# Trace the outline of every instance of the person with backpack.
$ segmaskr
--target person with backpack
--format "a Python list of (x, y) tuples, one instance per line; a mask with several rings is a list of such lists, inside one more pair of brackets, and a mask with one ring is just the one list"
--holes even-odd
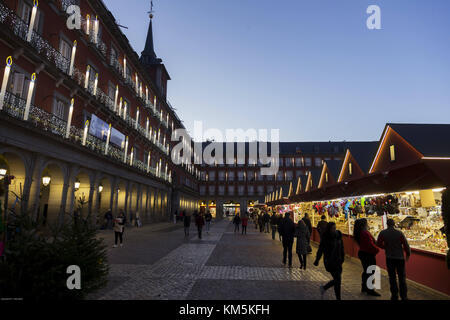
[(210, 227), (212, 219), (212, 215), (209, 210), (208, 210), (206, 214), (205, 215), (205, 221), (206, 231), (208, 235), (209, 233)]
[(333, 279), (323, 286), (320, 286), (320, 291), (322, 298), (325, 292), (325, 291), (332, 287), (334, 288), (336, 299), (341, 301), (341, 290), (342, 268), (345, 258), (345, 252), (342, 237), (342, 233), (336, 229), (336, 224), (333, 222), (329, 222), (321, 240), (314, 264), (317, 267), (322, 256), (324, 257), (324, 264), (325, 268), (331, 275)]

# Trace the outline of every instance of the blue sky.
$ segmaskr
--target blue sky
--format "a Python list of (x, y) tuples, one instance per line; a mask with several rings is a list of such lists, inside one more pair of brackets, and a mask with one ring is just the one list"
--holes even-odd
[[(202, 120), (206, 128), (280, 129), (281, 141), (378, 140), (385, 122), (450, 123), (450, 0), (278, 0), (154, 0), (154, 29), (155, 51), (164, 62), (172, 78), (168, 86), (168, 98), (191, 133), (195, 120)], [(118, 21), (130, 29), (123, 29), (138, 55), (143, 50), (148, 24), (149, 0), (103, 0)], [(368, 30), (366, 26), (367, 6), (377, 4), (381, 9), (381, 30)]]

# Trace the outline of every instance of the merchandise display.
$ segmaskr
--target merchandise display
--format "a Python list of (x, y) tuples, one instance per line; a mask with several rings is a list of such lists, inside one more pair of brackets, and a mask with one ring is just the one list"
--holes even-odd
[(448, 249), (443, 228), (444, 224), (441, 213), (441, 189), (427, 190), (391, 194), (349, 198), (318, 202), (299, 204), (301, 214), (308, 212), (317, 223), (323, 214), (327, 217), (327, 221), (335, 222), (338, 230), (345, 234), (352, 235), (354, 222), (357, 218), (367, 218), (369, 230), (375, 238), (386, 226), (386, 220), (390, 218), (394, 219), (397, 228), (403, 232), (412, 248), (441, 254), (445, 254)]

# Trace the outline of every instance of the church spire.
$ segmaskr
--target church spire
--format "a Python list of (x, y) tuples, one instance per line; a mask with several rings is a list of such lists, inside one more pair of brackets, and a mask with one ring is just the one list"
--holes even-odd
[(149, 12), (149, 16), (150, 20), (147, 35), (145, 46), (144, 50), (142, 51), (140, 60), (144, 64), (150, 65), (154, 64), (158, 64), (162, 62), (162, 60), (158, 58), (154, 50), (152, 22), (154, 16), (153, 13), (153, 1), (151, 1), (151, 9)]

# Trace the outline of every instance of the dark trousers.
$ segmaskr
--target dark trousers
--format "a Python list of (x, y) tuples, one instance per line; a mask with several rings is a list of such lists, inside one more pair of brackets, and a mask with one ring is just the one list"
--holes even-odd
[(123, 241), (123, 232), (115, 232), (115, 244), (116, 246), (119, 238), (120, 240), (121, 245)]
[(277, 232), (277, 227), (276, 225), (272, 225), (272, 239), (275, 240), (276, 230)]
[(292, 255), (293, 239), (283, 239), (283, 264), (286, 264), (286, 258), (288, 257), (289, 266), (293, 265), (292, 264)]
[(202, 226), (198, 226), (198, 238), (201, 239), (202, 237)]
[(361, 262), (363, 268), (362, 277), (361, 275), (362, 280), (361, 289), (363, 291), (370, 291), (374, 289), (368, 289), (367, 284), (367, 280), (369, 277), (371, 275), (367, 273), (367, 268), (372, 265), (376, 265), (376, 258), (373, 254), (366, 252), (360, 250), (359, 252), (358, 250), (358, 256)]
[(338, 269), (329, 273), (333, 276), (333, 280), (329, 281), (324, 287), (325, 290), (330, 289), (328, 288), (334, 287), (335, 295), (337, 300), (341, 300), (341, 281), (342, 269)]
[(235, 224), (235, 227), (234, 232), (239, 232), (239, 224)]
[(307, 254), (298, 254), (300, 264), (300, 268), (302, 268), (302, 266), (305, 270), (306, 269), (307, 261)]
[(189, 231), (190, 227), (189, 226), (185, 226), (184, 228), (185, 236), (189, 236)]
[[(400, 295), (401, 299), (407, 299), (406, 271), (405, 273), (405, 260), (401, 259), (391, 259), (387, 258), (386, 261), (387, 269), (389, 277), (390, 287), (391, 294), (393, 299), (398, 299), (399, 288), (400, 286)], [(398, 288), (397, 281), (397, 275), (399, 282), (399, 286)]]
[(247, 228), (247, 226), (242, 225), (242, 234), (246, 234)]

